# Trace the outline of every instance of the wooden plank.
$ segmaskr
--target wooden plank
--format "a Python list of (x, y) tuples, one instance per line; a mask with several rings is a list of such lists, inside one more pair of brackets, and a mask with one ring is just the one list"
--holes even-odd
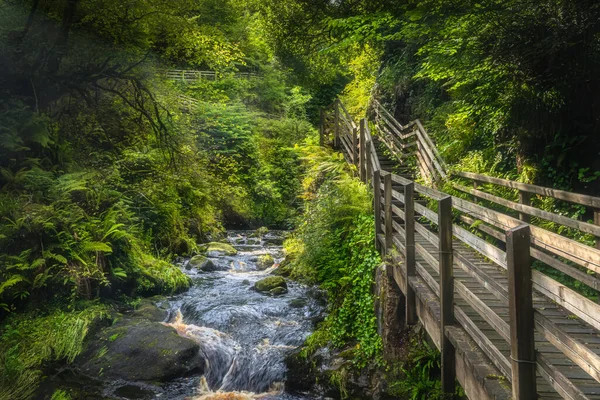
[(338, 99), (334, 103), (334, 149), (339, 149), (340, 133), (339, 129), (340, 123), (340, 112), (339, 108), (340, 103)]
[[(376, 237), (383, 233), (381, 227), (381, 201), (380, 203), (381, 193), (380, 183), (381, 181), (381, 173), (379, 169), (373, 171), (373, 190), (374, 200), (373, 204), (375, 219), (375, 227)], [(378, 249), (380, 248), (378, 239), (375, 241), (376, 246)]]
[(500, 266), (506, 266), (506, 253), (491, 244), (480, 238), (463, 228), (457, 225), (453, 225), (453, 234), (464, 243), (473, 248)]
[[(414, 203), (414, 183), (411, 182), (404, 187), (404, 204), (405, 238), (404, 244), (405, 248), (405, 261), (408, 280), (412, 277), (416, 275), (415, 234)], [(413, 325), (417, 323), (416, 308), (416, 301), (414, 289), (408, 285), (405, 295), (406, 313), (406, 325)]]
[(353, 164), (359, 167), (358, 152), (358, 138), (357, 129), (356, 127), (352, 129), (352, 158)]
[(384, 176), (384, 208), (385, 216), (384, 214), (385, 222), (385, 250), (387, 256), (392, 247), (393, 231), (392, 220), (393, 222), (392, 205), (392, 184), (391, 173)]
[(341, 108), (342, 112), (343, 110), (344, 116), (345, 118), (352, 123), (352, 128), (356, 128), (356, 125), (353, 120), (351, 116), (346, 109), (343, 103), (338, 98), (338, 103)]
[(437, 171), (441, 178), (445, 179), (447, 176), (443, 168), (440, 164), (438, 160), (435, 156), (432, 149), (424, 138), (420, 128), (416, 133), (420, 143), (427, 156), (433, 165), (432, 167)]
[(461, 326), (469, 335), (478, 346), (486, 355), (490, 360), (500, 371), (504, 376), (511, 380), (511, 369), (509, 361), (502, 353), (492, 342), (464, 312), (460, 307), (455, 306), (455, 316), (457, 321)]
[(600, 305), (588, 299), (571, 289), (538, 271), (533, 270), (532, 273), (534, 288), (546, 296), (571, 312), (598, 330), (600, 330)]
[(535, 323), (538, 330), (548, 341), (582, 369), (595, 380), (600, 383), (600, 356), (594, 352), (587, 346), (571, 335), (565, 332), (540, 312), (536, 311), (534, 317)]
[(549, 359), (542, 354), (538, 352), (536, 356), (536, 362), (539, 367), (537, 370), (544, 379), (549, 382), (562, 398), (567, 399), (579, 400), (590, 399), (580, 389), (555, 367), (554, 367)]
[(366, 183), (366, 150), (367, 152), (366, 143), (366, 138), (365, 129), (366, 121), (363, 117), (360, 121), (360, 127), (359, 146), (360, 144), (359, 151), (359, 164), (360, 178), (362, 182)]
[[(577, 263), (595, 272), (600, 272), (600, 250), (593, 248), (538, 227), (530, 225), (533, 244)], [(502, 229), (509, 229), (520, 225), (522, 222), (512, 217), (453, 196), (453, 199), (455, 208)]]
[[(478, 197), (501, 205), (516, 211), (520, 212), (521, 215), (525, 214), (534, 216), (566, 226), (588, 233), (592, 234), (596, 236), (600, 236), (600, 226), (581, 221), (542, 210), (525, 204), (521, 204), (481, 191), (475, 189), (471, 189), (459, 184), (453, 183), (452, 187), (463, 192), (472, 194)], [(524, 221), (523, 216), (521, 216), (519, 220)]]
[[(600, 280), (595, 276), (582, 271), (573, 266), (567, 264), (559, 260), (555, 257), (533, 247), (530, 250), (532, 257), (566, 274), (596, 290), (600, 290)], [(476, 228), (489, 235), (503, 242), (506, 242), (505, 233), (496, 230), (480, 221)], [(475, 224), (476, 220), (461, 214), (460, 219), (470, 225)]]
[(452, 198), (448, 196), (439, 201), (438, 207), (439, 247), (440, 302), (441, 313), (440, 324), (440, 332), (442, 337), (441, 344), (441, 380), (442, 392), (450, 394), (455, 394), (455, 389), (456, 371), (455, 366), (455, 350), (453, 345), (445, 333), (445, 328), (454, 324), (454, 288), (453, 265), (452, 234)]
[(552, 197), (556, 199), (600, 209), (600, 197), (597, 197), (560, 190), (534, 185), (517, 182), (485, 175), (467, 172), (456, 172), (456, 175), (461, 177), (498, 185), (519, 190), (545, 196)]
[(441, 169), (445, 171), (446, 167), (446, 165), (434, 142), (432, 140), (430, 136), (424, 127), (419, 119), (415, 119), (415, 123), (421, 132), (422, 135), (424, 139), (435, 154), (441, 166)]
[(502, 336), (508, 344), (510, 341), (510, 326), (500, 317), (483, 301), (463, 284), (461, 281), (457, 280), (455, 286), (460, 297), (468, 303), (496, 332)]
[(533, 293), (531, 277), (530, 252), (530, 226), (524, 225), (506, 231), (507, 243), (507, 256), (510, 328), (511, 361), (512, 367), (512, 388), (514, 400), (528, 400), (537, 398), (536, 379), (536, 365), (533, 308)]
[(400, 131), (404, 130), (405, 127), (399, 122), (395, 119), (395, 117), (384, 108), (379, 101), (375, 100), (373, 100), (373, 104), (376, 106), (376, 110), (379, 111), (383, 112), (394, 124), (396, 128)]

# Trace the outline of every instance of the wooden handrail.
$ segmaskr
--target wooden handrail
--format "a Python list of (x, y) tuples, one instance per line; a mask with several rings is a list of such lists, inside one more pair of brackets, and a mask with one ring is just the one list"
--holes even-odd
[(509, 188), (515, 189), (526, 192), (554, 198), (556, 199), (587, 206), (598, 209), (600, 209), (600, 197), (596, 197), (583, 194), (574, 193), (562, 190), (555, 189), (529, 184), (489, 176), (475, 173), (458, 171), (454, 173), (454, 175), (474, 180), (480, 182), (490, 183)]

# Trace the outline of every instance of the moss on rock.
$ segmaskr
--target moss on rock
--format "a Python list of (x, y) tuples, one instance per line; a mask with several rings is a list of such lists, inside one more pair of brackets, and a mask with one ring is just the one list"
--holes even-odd
[(215, 242), (211, 242), (203, 246), (206, 255), (212, 257), (216, 257), (224, 255), (230, 255), (228, 256), (236, 255), (237, 251), (234, 247), (227, 243)]
[(257, 266), (259, 270), (264, 270), (270, 267), (274, 264), (274, 260), (272, 256), (270, 254), (266, 254), (259, 257), (257, 262)]
[(276, 288), (284, 288), (287, 292), (287, 284), (284, 278), (279, 276), (270, 276), (256, 282), (254, 286), (255, 290), (260, 292), (267, 293)]

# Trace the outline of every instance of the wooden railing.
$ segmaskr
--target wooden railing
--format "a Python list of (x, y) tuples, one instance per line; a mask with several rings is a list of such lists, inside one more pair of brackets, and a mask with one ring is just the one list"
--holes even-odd
[[(321, 114), (321, 142), (341, 150), (348, 162), (357, 165), (360, 177), (373, 189), (376, 242), (383, 253), (393, 258), (394, 251), (399, 251), (404, 262), (394, 265), (394, 276), (405, 296), (407, 324), (414, 324), (423, 312), (417, 310), (417, 296), (431, 290), (439, 301), (439, 325), (433, 328), (430, 321), (422, 321), (442, 354), (442, 386), (447, 393), (453, 392), (456, 375), (455, 344), (461, 334), (467, 334), (511, 384), (513, 399), (537, 399), (537, 373), (563, 398), (590, 398), (582, 384), (584, 377), (600, 387), (600, 305), (543, 272), (531, 268), (531, 260), (536, 259), (566, 274), (595, 290), (600, 290), (600, 282), (595, 274), (600, 273), (600, 250), (529, 223), (527, 216), (533, 216), (598, 236), (600, 228), (596, 225), (572, 219), (535, 208), (527, 204), (514, 202), (454, 183), (456, 189), (522, 214), (520, 219), (461, 198), (450, 195), (381, 169), (368, 122), (363, 118), (357, 126), (340, 101)], [(433, 146), (417, 122), (402, 127), (378, 105), (379, 119), (375, 123), (389, 150), (397, 153), (400, 163), (406, 155), (407, 132), (412, 125), (419, 147)], [(535, 186), (469, 173), (457, 173), (459, 177), (517, 189), (524, 193), (548, 196), (600, 209), (600, 198)], [(443, 165), (435, 150), (419, 153), (429, 156), (428, 173), (442, 178)], [(454, 275), (455, 270), (465, 274), (494, 298), (494, 308), (480, 294)], [(558, 356), (574, 365), (583, 375), (574, 380), (555, 364)], [(566, 322), (574, 318), (582, 322), (591, 341), (570, 328)], [(551, 359), (543, 351), (537, 351), (535, 334), (557, 353)], [(557, 316), (545, 310), (556, 304), (564, 308)], [(510, 357), (504, 354), (497, 340), (510, 345)], [(486, 262), (475, 262), (469, 257), (473, 252), (485, 257)], [(492, 327), (496, 338), (481, 327), (479, 320)], [(478, 314), (475, 319), (466, 312), (459, 302)], [(476, 228), (491, 241), (485, 240), (469, 230)], [(505, 271), (502, 280), (489, 271)]]
[[(190, 82), (202, 80), (218, 80), (223, 76), (214, 71), (183, 70), (164, 70), (164, 75), (167, 79), (172, 80), (177, 80), (185, 82)], [(247, 79), (258, 77), (259, 75), (255, 73), (245, 72), (239, 72), (232, 75), (236, 78)]]
[(418, 119), (404, 126), (397, 121), (377, 100), (372, 100), (371, 105), (375, 117), (373, 122), (379, 136), (399, 162), (404, 164), (415, 158), (421, 178), (430, 184), (434, 185), (440, 181), (446, 179), (447, 176), (445, 163), (431, 138)]

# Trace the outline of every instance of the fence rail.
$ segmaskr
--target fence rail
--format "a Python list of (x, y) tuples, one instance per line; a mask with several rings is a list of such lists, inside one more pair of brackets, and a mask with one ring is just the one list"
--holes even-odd
[[(537, 260), (594, 290), (600, 290), (600, 250), (532, 224), (529, 217), (548, 221), (599, 237), (600, 227), (533, 207), (525, 202), (526, 195), (520, 194), (520, 203), (456, 183), (451, 184), (460, 192), (495, 205), (494, 209), (426, 186), (382, 168), (375, 141), (379, 140), (401, 165), (414, 157), (422, 178), (431, 185), (447, 178), (446, 165), (419, 121), (403, 126), (378, 103), (374, 101), (375, 121), (360, 120), (359, 125), (354, 122), (338, 99), (334, 105), (321, 113), (321, 143), (340, 149), (348, 162), (357, 166), (358, 176), (373, 189), (376, 243), (379, 249), (393, 261), (394, 277), (405, 298), (405, 324), (422, 323), (442, 353), (442, 388), (449, 393), (453, 392), (455, 378), (459, 379), (470, 398), (509, 398), (526, 400), (539, 398), (600, 399), (600, 305), (541, 270), (532, 268), (531, 260)], [(528, 194), (551, 197), (599, 210), (600, 198), (459, 171), (458, 178), (515, 189)], [(499, 376), (511, 386), (506, 394), (491, 382)], [(376, 136), (371, 134), (370, 125), (378, 131)], [(402, 263), (393, 257), (398, 251)]]
[(247, 79), (255, 78), (260, 75), (256, 73), (246, 72), (240, 72), (229, 74), (221, 74), (214, 71), (185, 70), (184, 70), (167, 70), (162, 72), (166, 78), (170, 80), (181, 81), (188, 83), (203, 80), (217, 80), (227, 76), (233, 76), (234, 78)]

